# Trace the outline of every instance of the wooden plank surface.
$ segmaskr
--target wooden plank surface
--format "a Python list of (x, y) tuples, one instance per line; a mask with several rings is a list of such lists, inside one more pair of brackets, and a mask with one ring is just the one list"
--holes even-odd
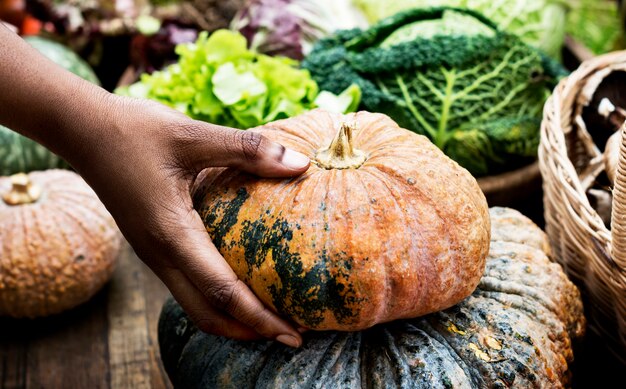
[[(157, 324), (161, 306), (168, 294), (167, 290), (157, 277), (137, 258), (128, 245), (125, 245), (115, 273), (110, 283), (87, 303), (61, 315), (37, 320), (22, 320), (0, 319), (0, 389), (35, 388), (106, 388), (143, 388), (170, 389), (172, 386), (161, 364), (157, 336)], [(573, 368), (573, 389), (583, 389), (599, 387), (613, 387), (610, 383), (620, 379), (625, 366), (621, 366), (600, 349), (599, 342), (588, 334), (585, 344), (577, 346), (575, 362)]]
[(157, 335), (157, 324), (161, 306), (168, 294), (167, 290), (157, 277), (138, 259), (129, 246), (125, 244), (112, 280), (90, 301), (68, 312), (49, 318), (29, 320), (0, 319), (0, 388), (146, 388), (167, 389), (172, 387), (161, 365)]
[(143, 389), (150, 387), (148, 346), (149, 340), (146, 307), (143, 285), (144, 279), (141, 266), (139, 261), (128, 261), (124, 267), (124, 271), (120, 273), (116, 279), (117, 282), (111, 284), (108, 295), (108, 308), (107, 312), (109, 327), (108, 334), (110, 374), (111, 378), (111, 387), (116, 388), (125, 387)]

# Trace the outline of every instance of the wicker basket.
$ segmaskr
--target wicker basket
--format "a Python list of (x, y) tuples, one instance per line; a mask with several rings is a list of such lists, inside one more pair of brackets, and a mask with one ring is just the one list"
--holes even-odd
[(594, 92), (603, 79), (614, 71), (626, 71), (626, 51), (619, 51), (587, 60), (567, 78), (561, 81), (545, 105), (539, 152), (539, 162), (543, 183), (546, 230), (552, 246), (555, 260), (561, 263), (572, 280), (578, 284), (583, 294), (590, 329), (598, 334), (619, 360), (626, 364), (626, 142), (621, 143), (619, 164), (613, 191), (613, 204), (611, 218), (611, 229), (607, 228), (601, 218), (588, 201), (586, 191), (604, 165), (600, 151), (594, 144), (582, 118), (582, 108), (590, 102)]

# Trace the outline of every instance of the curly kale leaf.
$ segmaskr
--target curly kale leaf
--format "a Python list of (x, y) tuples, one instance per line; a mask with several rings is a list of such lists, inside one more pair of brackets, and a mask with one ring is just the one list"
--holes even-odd
[[(322, 88), (331, 91), (341, 91), (354, 82), (362, 89), (362, 109), (385, 113), (394, 119), (402, 127), (427, 136), (444, 151), (475, 175), (489, 174), (505, 165), (512, 169), (514, 162), (536, 153), (536, 144), (528, 139), (537, 139), (543, 104), (561, 71), (560, 67), (513, 35), (497, 30), (493, 24), (474, 12), (447, 8), (412, 10), (385, 20), (366, 31), (352, 30), (338, 33), (335, 37), (321, 41), (303, 64)], [(493, 34), (471, 33), (459, 34), (457, 30), (452, 35), (435, 35), (429, 38), (415, 38), (388, 46), (384, 41), (399, 29), (423, 20), (444, 19), (446, 12), (460, 13), (473, 17), (490, 28)], [(532, 119), (523, 131), (515, 131), (514, 124), (523, 119)], [(502, 137), (503, 125), (509, 125), (510, 134)], [(472, 128), (473, 136), (466, 134)]]

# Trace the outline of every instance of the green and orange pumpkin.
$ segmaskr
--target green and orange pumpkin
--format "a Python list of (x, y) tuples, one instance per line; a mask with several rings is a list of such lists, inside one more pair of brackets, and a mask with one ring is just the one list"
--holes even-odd
[(303, 346), (296, 350), (273, 341), (243, 342), (199, 332), (177, 303), (172, 298), (164, 305), (159, 322), (159, 344), (165, 368), (176, 387), (193, 388), (392, 388), (562, 388), (571, 385), (569, 364), (573, 359), (573, 344), (583, 335), (585, 323), (580, 295), (558, 264), (550, 261), (544, 250), (549, 246), (546, 235), (528, 219), (515, 210), (494, 207), (490, 211), (492, 224), (491, 243), (485, 271), (476, 290), (470, 296), (451, 308), (417, 318), (394, 321), (358, 332), (312, 331), (305, 333)]
[(319, 330), (359, 330), (396, 319), (415, 317), (450, 307), (471, 294), (482, 275), (489, 246), (489, 219), (486, 201), (475, 179), (464, 169), (445, 155), (426, 138), (401, 128), (387, 116), (365, 112), (343, 115), (316, 110), (297, 117), (278, 121), (252, 130), (310, 157), (313, 165), (303, 175), (289, 179), (262, 179), (235, 169), (207, 169), (198, 177), (193, 203), (202, 218), (215, 245), (235, 272), (267, 306), (304, 327)]

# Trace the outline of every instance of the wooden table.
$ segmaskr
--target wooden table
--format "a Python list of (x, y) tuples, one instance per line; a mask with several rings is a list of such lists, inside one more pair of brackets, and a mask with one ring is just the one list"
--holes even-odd
[(130, 247), (125, 244), (112, 280), (92, 300), (73, 310), (58, 316), (37, 320), (0, 319), (0, 388), (172, 388), (171, 384), (161, 364), (157, 338), (157, 323), (162, 304), (169, 292), (161, 282), (136, 256)]
[[(156, 276), (138, 259), (129, 246), (125, 245), (112, 281), (89, 302), (67, 313), (42, 320), (0, 320), (0, 389), (11, 388), (66, 388), (70, 389), (123, 388), (172, 388), (171, 384), (161, 364), (157, 338), (157, 323), (162, 304), (169, 292)], [(612, 387), (610, 383), (620, 379), (624, 368), (602, 349), (598, 340), (588, 334), (585, 344), (579, 345), (575, 364), (573, 385), (574, 389), (583, 389), (599, 387)]]

